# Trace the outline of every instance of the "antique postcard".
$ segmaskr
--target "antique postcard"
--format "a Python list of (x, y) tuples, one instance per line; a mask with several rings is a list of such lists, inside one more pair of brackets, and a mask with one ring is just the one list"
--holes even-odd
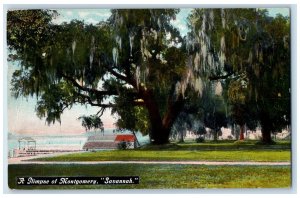
[(20, 190), (51, 189), (256, 189), (288, 189), (292, 187), (291, 158), (291, 59), (291, 28), (290, 7), (274, 8), (262, 7), (252, 8), (197, 8), (192, 8), (78, 9), (8, 9), (6, 14), (7, 76), (7, 129), (8, 185), (10, 189)]

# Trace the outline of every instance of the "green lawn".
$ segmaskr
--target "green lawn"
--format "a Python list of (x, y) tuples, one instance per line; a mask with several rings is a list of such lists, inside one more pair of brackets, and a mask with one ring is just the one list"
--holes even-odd
[(136, 150), (114, 150), (110, 151), (106, 151), (90, 152), (70, 154), (53, 157), (41, 158), (33, 160), (44, 161), (142, 161), (146, 160), (153, 161), (248, 161), (267, 162), (286, 161), (290, 161), (291, 156), (289, 150), (246, 150), (238, 151), (240, 150), (224, 151), (187, 151), (183, 150), (175, 151), (158, 151)]
[(236, 141), (234, 140), (221, 140), (216, 142), (212, 141), (207, 141), (203, 143), (196, 143), (193, 141), (187, 141), (183, 143), (174, 143), (163, 145), (157, 146), (159, 145), (147, 145), (143, 147), (140, 148), (140, 150), (287, 150), (291, 149), (291, 145), (290, 141), (277, 141), (276, 144), (270, 145), (266, 145), (260, 144), (255, 140)]
[[(67, 189), (78, 188), (138, 188), (142, 189), (195, 188), (287, 188), (291, 186), (291, 166), (251, 166), (245, 165), (241, 166), (205, 165), (186, 165), (164, 164), (93, 164), (79, 165), (73, 164), (57, 165), (27, 165), (24, 164), (20, 165), (9, 165), (9, 186), (12, 188), (22, 188), (26, 189), (45, 188)], [(281, 142), (274, 145), (258, 145), (251, 141), (234, 143), (233, 141), (224, 141), (218, 143), (212, 142), (208, 142), (200, 144), (189, 142), (178, 144), (171, 144), (160, 146), (148, 146), (133, 150), (121, 150), (90, 152), (70, 154), (61, 156), (34, 159), (44, 161), (62, 161), (66, 162), (79, 161), (136, 161), (207, 161), (248, 161), (267, 162), (290, 161), (291, 157), (290, 146), (290, 142)], [(15, 177), (19, 176), (123, 176), (140, 176), (140, 185), (108, 185), (86, 186), (15, 186)]]
[(132, 161), (130, 160), (145, 161), (149, 160), (158, 161), (254, 161), (263, 162), (270, 161), (268, 162), (281, 161), (290, 161), (291, 156), (290, 149), (290, 142), (286, 141), (282, 141), (278, 142), (274, 145), (260, 145), (255, 141), (249, 141), (237, 142), (228, 140), (230, 141), (209, 142), (201, 143), (188, 142), (182, 143), (173, 143), (159, 146), (157, 145), (149, 145), (133, 150), (119, 150), (107, 151), (91, 152), (71, 154), (48, 158), (40, 158), (37, 160), (46, 161)]
[[(132, 164), (88, 165), (73, 165), (8, 165), (8, 171), (9, 179), (8, 183), (10, 188), (26, 189), (51, 188), (59, 189), (86, 188), (133, 188), (144, 189), (193, 188), (289, 188), (291, 185), (291, 175), (290, 166), (217, 166), (195, 165), (162, 165)], [(117, 185), (77, 186), (16, 186), (15, 178), (19, 176), (104, 176), (140, 176), (140, 184), (136, 185)]]

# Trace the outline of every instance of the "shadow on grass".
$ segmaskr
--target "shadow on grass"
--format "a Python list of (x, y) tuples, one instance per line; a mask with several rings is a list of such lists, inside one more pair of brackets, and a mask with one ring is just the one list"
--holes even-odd
[(288, 141), (272, 142), (272, 144), (266, 144), (262, 142), (258, 141), (246, 140), (242, 141), (228, 140), (223, 140), (219, 141), (207, 141), (202, 143), (188, 142), (177, 143), (173, 142), (168, 144), (162, 145), (146, 145), (135, 150), (145, 150), (149, 151), (162, 150), (167, 150), (171, 151), (180, 150), (193, 150), (193, 151), (197, 150), (201, 151), (202, 150), (287, 150), (291, 149), (291, 143)]

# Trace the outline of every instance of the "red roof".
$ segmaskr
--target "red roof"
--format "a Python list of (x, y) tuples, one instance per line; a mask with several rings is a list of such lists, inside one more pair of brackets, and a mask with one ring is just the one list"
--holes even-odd
[(129, 135), (117, 135), (115, 139), (115, 141), (119, 142), (117, 141), (123, 141), (134, 142), (135, 140), (135, 139), (134, 135), (127, 134)]

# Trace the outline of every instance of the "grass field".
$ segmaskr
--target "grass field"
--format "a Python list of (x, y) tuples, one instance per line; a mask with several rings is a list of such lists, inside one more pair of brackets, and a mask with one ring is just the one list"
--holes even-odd
[[(85, 189), (102, 188), (108, 189), (113, 188), (163, 189), (176, 188), (264, 188), (289, 188), (291, 185), (291, 166), (276, 166), (224, 165), (196, 165), (162, 164), (79, 164), (57, 164), (53, 165), (49, 164), (20, 164), (20, 165), (8, 165), (9, 185), (11, 188), (34, 189), (66, 189), (81, 188)], [(223, 141), (218, 143), (212, 142), (208, 142), (199, 144), (191, 142), (187, 142), (178, 144), (173, 143), (161, 146), (155, 146), (151, 145), (132, 150), (118, 150), (77, 153), (45, 158), (33, 159), (40, 161), (61, 161), (65, 162), (80, 161), (187, 161), (228, 161), (287, 162), (291, 160), (290, 142), (279, 142), (274, 145), (260, 145), (253, 141), (236, 142), (232, 141)], [(112, 185), (78, 186), (16, 186), (15, 178), (19, 176), (95, 176), (140, 176), (140, 184), (136, 185)]]
[(256, 141), (245, 141), (241, 142), (227, 141), (222, 141), (218, 142), (212, 142), (200, 143), (188, 142), (177, 144), (173, 143), (160, 146), (154, 145), (149, 145), (133, 150), (116, 150), (106, 151), (90, 152), (70, 154), (53, 157), (41, 158), (33, 160), (44, 161), (246, 161), (269, 162), (273, 162), (290, 161), (291, 157), (290, 146), (290, 142), (286, 141), (277, 142), (275, 145), (262, 145), (256, 144)]
[(174, 143), (163, 145), (157, 146), (159, 145), (147, 145), (143, 147), (140, 148), (140, 150), (287, 150), (291, 149), (291, 145), (290, 141), (278, 141), (274, 144), (273, 145), (269, 145), (259, 144), (259, 142), (255, 140), (236, 141), (234, 140), (222, 140), (217, 142), (213, 141), (207, 141), (203, 143), (196, 143), (193, 141), (187, 141), (183, 143)]
[[(106, 164), (96, 165), (26, 165), (8, 165), (9, 182), (9, 187), (15, 189), (45, 189), (49, 188), (53, 189), (77, 189), (81, 188), (85, 189), (116, 188), (159, 189), (182, 188), (188, 189), (189, 188), (289, 188), (291, 185), (291, 177), (290, 166), (217, 166), (195, 165), (166, 165), (128, 164), (124, 165), (116, 164), (104, 165)], [(93, 177), (100, 176), (140, 176), (140, 184), (134, 185), (122, 185), (68, 186), (16, 186), (15, 178), (19, 176), (42, 176), (89, 176)]]
[(51, 157), (34, 159), (33, 161), (37, 160), (40, 161), (106, 161), (248, 161), (267, 162), (271, 162), (290, 161), (291, 156), (289, 150), (281, 150), (277, 151), (271, 150), (257, 150), (253, 151), (249, 150), (237, 151), (158, 151), (136, 150), (114, 150), (112, 151), (103, 151), (93, 152), (77, 153)]

